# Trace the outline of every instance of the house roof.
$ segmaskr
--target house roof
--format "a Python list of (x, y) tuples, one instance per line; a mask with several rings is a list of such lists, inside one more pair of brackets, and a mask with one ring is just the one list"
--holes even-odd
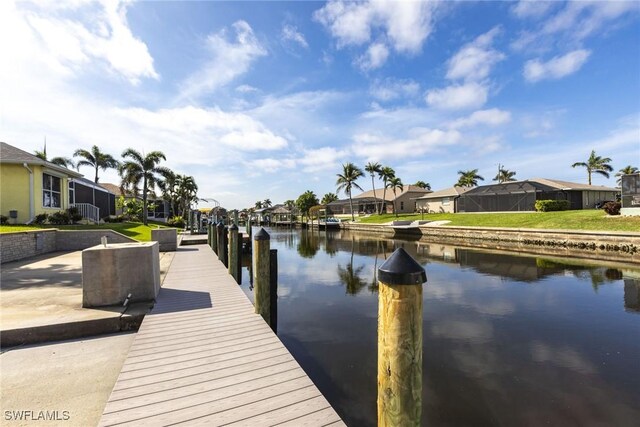
[[(413, 193), (417, 193), (426, 194), (432, 191), (413, 185), (404, 185), (402, 191), (396, 190), (395, 197), (392, 189), (387, 189), (386, 194), (384, 193), (384, 189), (375, 189), (375, 196), (378, 200), (382, 200), (383, 196), (386, 201), (393, 201), (403, 195), (410, 192)], [(362, 193), (353, 197), (353, 199), (370, 198), (374, 198), (374, 190), (370, 190)]]
[(117, 185), (112, 183), (99, 183), (100, 186), (104, 188), (108, 191), (117, 196), (121, 196), (122, 192), (120, 186)]
[(82, 177), (84, 175), (53, 163), (43, 160), (32, 154), (4, 142), (0, 142), (0, 163), (11, 164), (21, 164), (25, 163), (33, 165), (40, 165), (52, 170), (63, 173), (71, 177), (78, 178)]
[(460, 195), (471, 189), (468, 187), (463, 187), (455, 186), (452, 187), (436, 191), (427, 194), (417, 199), (418, 200), (432, 199), (446, 197), (455, 197)]
[(558, 189), (569, 190), (580, 190), (603, 191), (618, 191), (617, 189), (612, 187), (591, 185), (581, 183), (577, 183), (552, 179), (538, 178), (534, 178), (528, 181), (538, 182)]
[(541, 178), (534, 178), (534, 179), (491, 184), (475, 187), (468, 190), (464, 195), (472, 195), (476, 196), (505, 194), (528, 193), (556, 191), (600, 191), (615, 192), (619, 190), (609, 187), (576, 183), (565, 181), (553, 180)]

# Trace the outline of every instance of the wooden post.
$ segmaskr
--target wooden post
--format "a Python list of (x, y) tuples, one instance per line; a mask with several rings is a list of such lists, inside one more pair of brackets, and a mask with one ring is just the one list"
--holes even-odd
[(207, 243), (210, 247), (211, 245), (211, 240), (212, 242), (211, 233), (211, 224), (208, 223), (207, 226)]
[(252, 258), (252, 269), (254, 292), (254, 298), (255, 312), (261, 315), (268, 325), (271, 321), (270, 306), (270, 236), (262, 227), (253, 238)]
[(226, 248), (225, 250), (225, 244), (224, 232), (225, 227), (221, 222), (216, 226), (217, 230), (217, 251), (218, 259), (224, 264)]
[(222, 261), (225, 267), (228, 267), (229, 263), (229, 250), (228, 252), (229, 244), (229, 236), (228, 232), (229, 226), (225, 226), (223, 232), (223, 239), (224, 239), (223, 243), (224, 253), (223, 259)]
[(238, 257), (238, 238), (239, 234), (237, 225), (234, 224), (229, 227), (228, 232), (228, 271), (230, 275), (232, 275), (236, 282), (239, 283), (238, 272), (238, 264), (240, 261)]
[(236, 280), (238, 284), (242, 284), (242, 267), (243, 245), (243, 237), (242, 233), (238, 232), (237, 245), (237, 252), (236, 250), (237, 255), (237, 259)]
[(278, 270), (277, 249), (270, 249), (270, 317), (270, 321), (269, 323), (273, 332), (277, 334), (277, 308)]
[(218, 250), (218, 239), (217, 224), (213, 223), (210, 225), (211, 241), (211, 246), (215, 253), (217, 254)]
[(402, 248), (398, 248), (378, 270), (379, 293), (378, 338), (378, 395), (377, 399), (378, 415), (378, 426), (420, 426), (422, 407), (422, 284), (427, 281), (425, 270)]

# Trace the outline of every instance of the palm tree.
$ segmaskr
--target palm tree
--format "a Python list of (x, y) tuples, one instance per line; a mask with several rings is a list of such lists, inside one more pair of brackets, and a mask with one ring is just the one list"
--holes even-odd
[(508, 182), (512, 182), (517, 180), (513, 177), (517, 174), (516, 173), (503, 168), (500, 168), (498, 173), (494, 179), (492, 180), (494, 181), (498, 181), (498, 183)]
[(365, 169), (366, 172), (370, 173), (371, 177), (374, 199), (377, 206), (377, 199), (375, 187), (374, 183), (374, 179), (375, 175), (380, 173), (382, 168), (381, 164), (377, 162), (370, 162), (366, 164)]
[(324, 205), (328, 204), (334, 201), (338, 200), (338, 196), (334, 193), (326, 193), (323, 197), (321, 201), (321, 204)]
[(338, 263), (338, 276), (340, 280), (345, 286), (346, 293), (350, 295), (357, 295), (367, 284), (366, 280), (362, 279), (361, 274), (365, 266), (364, 265), (354, 268), (354, 241), (352, 237), (351, 254), (351, 258), (349, 263), (344, 268)]
[(95, 169), (95, 177), (94, 182), (98, 183), (99, 178), (98, 173), (99, 169), (103, 170), (103, 171), (109, 168), (118, 168), (120, 164), (119, 161), (112, 157), (111, 155), (101, 152), (98, 146), (94, 145), (90, 151), (79, 149), (74, 152), (73, 157), (81, 157), (83, 160), (78, 161), (76, 166), (78, 170), (80, 166), (89, 166)]
[(147, 226), (147, 201), (149, 192), (154, 189), (159, 180), (159, 175), (167, 174), (169, 170), (167, 168), (158, 166), (161, 160), (166, 160), (165, 155), (159, 151), (153, 151), (143, 157), (139, 152), (132, 148), (128, 148), (122, 153), (122, 157), (126, 159), (120, 166), (119, 171), (122, 178), (123, 184), (136, 188), (142, 180), (143, 216), (143, 223)]
[(478, 175), (478, 169), (463, 171), (461, 170), (457, 172), (460, 176), (458, 181), (454, 186), (473, 187), (478, 185), (478, 180), (484, 180), (483, 176)]
[(362, 188), (357, 184), (355, 182), (358, 178), (364, 176), (363, 171), (352, 163), (350, 162), (343, 165), (343, 174), (337, 174), (338, 178), (336, 182), (338, 192), (342, 190), (349, 196), (351, 212), (352, 216), (352, 221), (355, 220), (353, 209), (352, 198), (352, 188), (354, 187), (360, 189), (362, 192)]
[(413, 184), (413, 185), (427, 190), (431, 190), (431, 187), (429, 183), (424, 183), (426, 182), (420, 180)]
[(609, 172), (612, 172), (613, 170), (609, 163), (612, 161), (611, 158), (603, 158), (600, 156), (596, 156), (595, 151), (596, 150), (592, 150), (589, 159), (585, 162), (577, 162), (572, 165), (573, 169), (578, 166), (584, 167), (587, 169), (588, 177), (588, 184), (591, 185), (592, 183), (591, 177), (593, 172), (604, 176), (609, 179)]
[(295, 201), (290, 199), (291, 200), (286, 200), (283, 205), (288, 209), (293, 210), (295, 207)]
[(383, 193), (383, 200), (378, 213), (381, 214), (384, 206), (386, 212), (386, 194), (387, 184), (389, 180), (395, 177), (395, 170), (390, 167), (382, 167), (379, 173), (379, 177), (383, 180), (383, 184), (384, 188)]
[(262, 201), (258, 201), (256, 202), (255, 203), (255, 209), (260, 209), (264, 206), (263, 205)]
[(622, 175), (633, 174), (635, 174), (640, 172), (638, 168), (630, 165), (629, 165), (619, 170), (619, 172), (614, 176), (618, 177), (617, 181), (617, 185), (621, 187)]
[(43, 160), (57, 165), (63, 167), (70, 169), (76, 167), (72, 159), (65, 157), (55, 157), (51, 159), (52, 160), (47, 159), (46, 146), (45, 146), (43, 151), (35, 150), (34, 152), (35, 156)]
[(271, 207), (272, 205), (272, 203), (270, 199), (268, 198), (262, 202), (262, 206), (265, 208)]
[(386, 187), (391, 188), (393, 192), (394, 196), (393, 209), (396, 216), (397, 217), (398, 216), (396, 206), (396, 191), (398, 188), (401, 192), (402, 191), (404, 186), (400, 178), (396, 177), (394, 177), (390, 179), (386, 185)]
[(194, 177), (190, 176), (182, 175), (178, 175), (176, 192), (178, 197), (181, 214), (183, 217), (185, 212), (189, 210), (191, 203), (195, 202), (197, 203), (200, 199), (197, 198), (198, 187), (195, 181)]

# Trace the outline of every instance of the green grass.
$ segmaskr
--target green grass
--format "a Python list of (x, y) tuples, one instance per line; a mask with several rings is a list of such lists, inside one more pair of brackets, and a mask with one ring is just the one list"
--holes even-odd
[(145, 226), (141, 223), (124, 222), (122, 223), (111, 223), (96, 225), (49, 225), (39, 226), (17, 225), (0, 225), (0, 233), (27, 231), (42, 229), (56, 228), (62, 230), (85, 230), (110, 229), (139, 241), (151, 241), (151, 230), (159, 227), (164, 228), (167, 226), (157, 224)]
[[(513, 228), (563, 229), (578, 230), (609, 231), (621, 231), (640, 232), (640, 217), (625, 217), (619, 216), (609, 217), (601, 210), (577, 210), (573, 211), (549, 212), (514, 213), (452, 214), (425, 214), (423, 219), (432, 221), (441, 220), (447, 220), (452, 221), (445, 225), (454, 226), (502, 227)], [(385, 223), (395, 220), (422, 220), (422, 214), (401, 215), (385, 214), (383, 215), (373, 215), (355, 220), (361, 223)]]

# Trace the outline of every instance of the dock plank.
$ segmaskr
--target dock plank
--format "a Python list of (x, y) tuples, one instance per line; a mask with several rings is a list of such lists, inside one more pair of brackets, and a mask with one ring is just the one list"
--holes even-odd
[(188, 249), (178, 249), (168, 271), (155, 306), (142, 323), (105, 408), (99, 426), (140, 425), (159, 426), (174, 425), (233, 425), (240, 426), (295, 425), (316, 426), (345, 424), (270, 328), (255, 312), (252, 304), (207, 245), (190, 245)]

